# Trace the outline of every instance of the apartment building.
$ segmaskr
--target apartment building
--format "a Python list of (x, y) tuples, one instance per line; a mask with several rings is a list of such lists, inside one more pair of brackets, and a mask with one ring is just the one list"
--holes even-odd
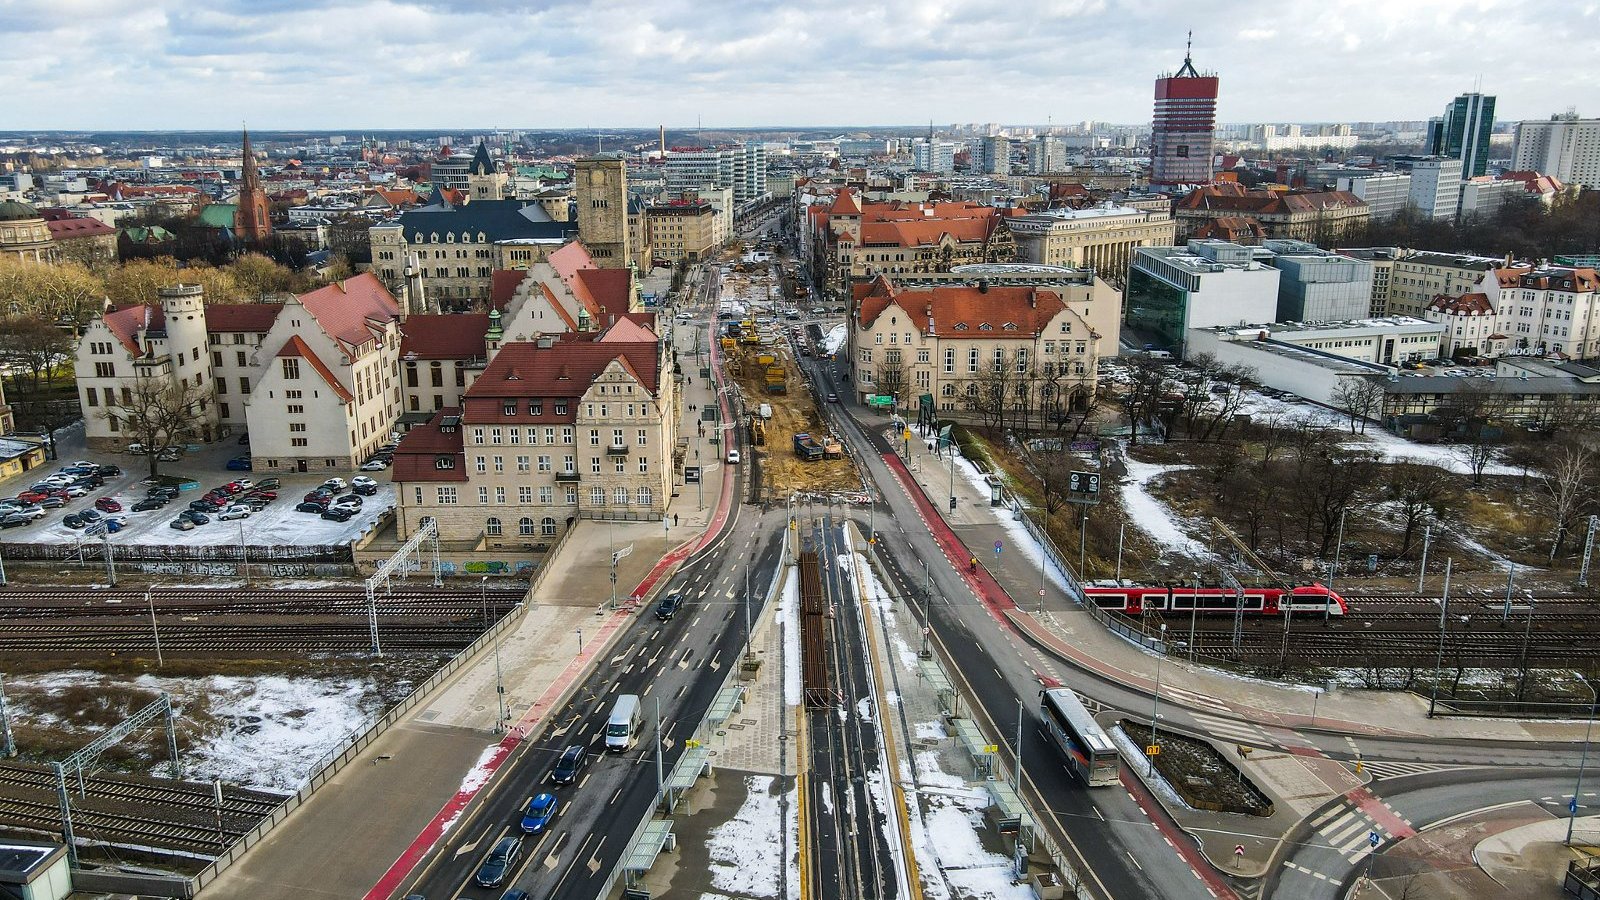
[(494, 349), (490, 364), (465, 392), (460, 408), (446, 407), (406, 435), (396, 453), (393, 475), (399, 497), (398, 528), (402, 539), (415, 531), (425, 516), (435, 519), (445, 540), (478, 542), (487, 549), (554, 541), (580, 518), (660, 520), (672, 489), (678, 399), (670, 367), (655, 336), (628, 319), (602, 333), (542, 338), (536, 341), (509, 343)]
[(667, 192), (674, 194), (711, 188), (727, 188), (733, 191), (735, 202), (740, 204), (760, 199), (767, 191), (767, 163), (764, 145), (756, 141), (727, 146), (708, 148), (671, 148), (663, 158)]
[(897, 286), (884, 275), (855, 285), (847, 344), (854, 383), (860, 396), (892, 392), (902, 405), (912, 405), (913, 398), (928, 395), (939, 411), (958, 413), (971, 408), (976, 397), (1002, 382), (1019, 407), (1064, 411), (1080, 408), (1096, 389), (1097, 337), (1084, 316), (1055, 292), (1031, 287), (969, 285)]
[(709, 201), (693, 198), (652, 205), (646, 209), (646, 217), (648, 240), (656, 259), (664, 261), (668, 265), (675, 265), (681, 261), (692, 263), (703, 259), (718, 246), (718, 214)]
[(1496, 310), (1499, 330), (1510, 338), (1510, 353), (1555, 354), (1577, 359), (1600, 359), (1600, 274), (1593, 268), (1541, 267), (1502, 273)]
[(1505, 335), (1499, 334), (1496, 312), (1487, 295), (1480, 293), (1467, 293), (1456, 297), (1441, 296), (1434, 299), (1424, 311), (1424, 318), (1439, 325), (1442, 330), (1439, 352), (1441, 358), (1454, 358), (1461, 356), (1498, 356), (1504, 351), (1507, 340)]
[(969, 202), (861, 203), (849, 189), (841, 189), (830, 206), (812, 205), (811, 214), (813, 269), (836, 297), (849, 297), (851, 281), (868, 279), (879, 274), (897, 275), (911, 273), (946, 272), (960, 265), (1012, 262), (1016, 259), (1017, 247), (1005, 216), (1018, 212)]
[(1589, 189), (1600, 189), (1600, 118), (1580, 118), (1574, 113), (1553, 116), (1545, 121), (1523, 121), (1518, 124), (1513, 154), (1513, 169), (1537, 172), (1566, 183), (1577, 183)]
[(1333, 243), (1368, 220), (1370, 212), (1366, 203), (1353, 194), (1340, 191), (1315, 191), (1293, 192), (1247, 189), (1238, 183), (1223, 183), (1196, 188), (1175, 204), (1174, 211), (1179, 239), (1194, 235), (1211, 220), (1227, 217), (1245, 217), (1259, 222), (1267, 238), (1300, 240), (1320, 244)]
[(1420, 316), (1434, 298), (1442, 295), (1455, 297), (1474, 292), (1485, 293), (1494, 304), (1499, 291), (1499, 271), (1511, 267), (1508, 259), (1415, 251), (1402, 253), (1394, 262), (1390, 270), (1390, 284), (1386, 313), (1393, 315)]

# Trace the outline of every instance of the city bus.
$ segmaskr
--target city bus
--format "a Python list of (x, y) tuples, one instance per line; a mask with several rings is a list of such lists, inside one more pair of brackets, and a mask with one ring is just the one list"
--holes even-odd
[(1068, 689), (1052, 689), (1041, 692), (1041, 717), (1046, 730), (1065, 756), (1072, 771), (1091, 788), (1119, 784), (1119, 754), (1111, 739), (1090, 715), (1074, 692)]

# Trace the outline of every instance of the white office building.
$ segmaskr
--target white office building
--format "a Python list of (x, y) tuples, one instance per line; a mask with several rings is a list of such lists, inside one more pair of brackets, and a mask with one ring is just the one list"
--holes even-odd
[(1392, 219), (1411, 204), (1412, 176), (1406, 173), (1373, 171), (1356, 174), (1339, 175), (1336, 180), (1336, 190), (1349, 192), (1368, 204), (1370, 220), (1377, 221)]
[(1220, 240), (1190, 240), (1185, 247), (1140, 247), (1135, 250), (1124, 295), (1124, 322), (1143, 341), (1180, 349), (1192, 330), (1226, 326), (1240, 327), (1257, 322), (1274, 322), (1282, 272), (1257, 259), (1252, 248)]
[(919, 171), (942, 174), (953, 174), (956, 146), (953, 142), (922, 139), (917, 139), (912, 144), (913, 160), (913, 168)]
[(1409, 167), (1411, 179), (1410, 188), (1410, 201), (1420, 215), (1437, 220), (1453, 220), (1456, 216), (1459, 206), (1463, 167), (1461, 159), (1440, 157), (1411, 157), (1396, 161)]

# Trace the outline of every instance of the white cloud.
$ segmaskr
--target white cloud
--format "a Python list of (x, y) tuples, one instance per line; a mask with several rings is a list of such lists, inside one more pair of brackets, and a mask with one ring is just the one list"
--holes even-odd
[[(1559, 55), (1528, 52), (1547, 43), (1547, 22), (1562, 21), (1564, 34), (1593, 33), (1600, 24), (1600, 6), (1560, 0), (1338, 0), (1240, 28), (1193, 16), (1193, 6), (1176, 0), (1048, 0), (1019, 4), (1011, 0), (655, 0), (477, 0), (211, 0), (0, 0), (0, 23), (10, 38), (0, 69), (9, 128), (215, 128), (248, 120), (258, 128), (569, 127), (675, 124), (908, 124), (923, 122), (1147, 121), (1153, 78), (1181, 62), (1186, 29), (1196, 26), (1194, 61), (1223, 77), (1219, 113), (1224, 121), (1424, 119), (1484, 75), (1483, 90), (1498, 94), (1500, 118), (1540, 117), (1600, 95), (1600, 69), (1556, 64)], [(1472, 52), (1438, 52), (1449, 40), (1476, 28)]]

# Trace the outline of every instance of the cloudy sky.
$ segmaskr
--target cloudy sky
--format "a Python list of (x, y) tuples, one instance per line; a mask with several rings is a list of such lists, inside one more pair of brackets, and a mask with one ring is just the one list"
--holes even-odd
[(1153, 77), (1181, 63), (1185, 30), (1195, 29), (1195, 63), (1222, 75), (1219, 116), (1225, 121), (1341, 121), (1427, 118), (1477, 82), (1499, 98), (1498, 118), (1541, 118), (1570, 106), (1600, 116), (1600, 67), (1581, 63), (1600, 24), (1600, 0), (1297, 0), (1276, 4), (1221, 3), (1214, 0), (851, 0), (435, 0), (0, 0), (0, 33), (8, 36), (0, 68), (0, 129), (140, 129), (231, 128), (245, 118), (253, 128), (628, 127), (714, 125), (737, 126), (997, 122), (1148, 121)]

